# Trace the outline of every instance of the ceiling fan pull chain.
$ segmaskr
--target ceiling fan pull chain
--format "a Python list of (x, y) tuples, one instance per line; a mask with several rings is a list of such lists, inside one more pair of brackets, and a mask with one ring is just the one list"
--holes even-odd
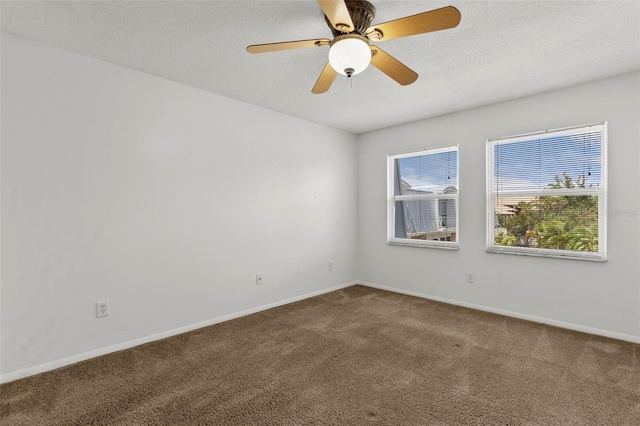
[(350, 89), (352, 89), (352, 77), (354, 73), (354, 69), (352, 68), (347, 68), (344, 70), (348, 80)]

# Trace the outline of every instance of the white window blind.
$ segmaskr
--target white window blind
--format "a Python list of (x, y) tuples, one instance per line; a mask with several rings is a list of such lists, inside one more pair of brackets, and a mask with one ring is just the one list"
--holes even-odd
[(458, 146), (389, 156), (388, 209), (388, 243), (395, 244), (447, 248), (457, 248), (459, 239), (458, 224)]
[(487, 250), (492, 252), (598, 260), (606, 260), (606, 123), (590, 125), (491, 140), (487, 144), (487, 186), (489, 200), (487, 214)]

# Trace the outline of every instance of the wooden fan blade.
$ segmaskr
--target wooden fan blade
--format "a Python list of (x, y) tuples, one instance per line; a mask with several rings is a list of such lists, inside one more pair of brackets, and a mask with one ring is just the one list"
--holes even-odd
[(419, 75), (402, 63), (378, 47), (376, 46), (370, 46), (373, 53), (371, 61), (372, 65), (379, 69), (397, 82), (402, 85), (407, 85), (415, 82)]
[(311, 39), (309, 40), (303, 40), (272, 43), (255, 45), (251, 45), (246, 48), (249, 53), (261, 53), (278, 51), (294, 49), (316, 47), (328, 45), (330, 44), (330, 39)]
[(312, 93), (317, 94), (325, 93), (331, 86), (337, 75), (337, 72), (333, 69), (329, 63), (327, 63), (312, 90)]
[(422, 13), (375, 25), (366, 30), (367, 36), (372, 40), (377, 41), (381, 41), (413, 35), (453, 28), (459, 24), (461, 17), (459, 10), (452, 6), (446, 7)]
[(334, 28), (343, 33), (348, 33), (354, 31), (355, 28), (350, 14), (344, 0), (317, 0), (324, 13)]

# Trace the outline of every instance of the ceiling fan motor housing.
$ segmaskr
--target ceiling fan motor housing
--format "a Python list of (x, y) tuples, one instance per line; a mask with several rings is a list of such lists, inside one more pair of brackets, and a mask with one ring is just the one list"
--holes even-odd
[[(370, 27), (375, 15), (375, 7), (369, 2), (365, 0), (345, 0), (345, 3), (350, 15), (355, 28), (353, 32), (363, 36), (365, 35), (365, 31)], [(335, 37), (345, 34), (338, 29), (333, 28), (332, 24), (325, 15), (325, 20), (331, 30), (334, 37)]]

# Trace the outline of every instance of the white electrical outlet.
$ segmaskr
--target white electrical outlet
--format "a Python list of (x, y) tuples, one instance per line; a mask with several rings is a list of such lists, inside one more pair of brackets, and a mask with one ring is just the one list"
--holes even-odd
[(256, 274), (256, 285), (262, 285), (263, 283), (263, 274)]
[(107, 300), (105, 301), (101, 301), (96, 303), (96, 317), (99, 318), (107, 316), (109, 316), (109, 301)]
[(467, 272), (466, 275), (467, 284), (468, 283), (475, 283), (475, 273), (471, 272)]
[(329, 261), (328, 264), (328, 270), (331, 271), (332, 271), (334, 266), (332, 261)]

